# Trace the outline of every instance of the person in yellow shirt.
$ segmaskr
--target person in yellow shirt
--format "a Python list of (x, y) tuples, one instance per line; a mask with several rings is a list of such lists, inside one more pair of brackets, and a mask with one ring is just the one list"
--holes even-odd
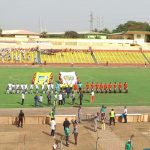
[(115, 113), (114, 109), (112, 109), (109, 114), (110, 116), (110, 126), (112, 123), (113, 122), (115, 126)]

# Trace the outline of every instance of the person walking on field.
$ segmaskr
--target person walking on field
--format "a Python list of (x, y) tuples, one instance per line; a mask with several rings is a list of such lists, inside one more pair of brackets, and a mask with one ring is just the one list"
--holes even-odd
[(22, 126), (21, 127), (22, 129), (23, 125), (23, 121), (25, 121), (25, 116), (22, 110), (21, 109), (18, 117), (19, 121), (18, 119), (18, 127)]
[(114, 109), (112, 109), (109, 114), (110, 116), (110, 126), (112, 123), (113, 122), (115, 126), (115, 113)]

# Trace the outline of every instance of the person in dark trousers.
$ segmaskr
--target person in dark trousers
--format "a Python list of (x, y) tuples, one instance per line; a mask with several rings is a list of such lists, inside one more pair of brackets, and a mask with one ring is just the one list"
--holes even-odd
[(22, 100), (21, 105), (25, 104), (24, 103), (25, 95), (23, 91), (22, 94)]
[(51, 105), (51, 96), (50, 91), (47, 96), (47, 105)]
[(83, 96), (83, 92), (81, 90), (79, 94), (80, 105), (82, 105)]
[(18, 127), (22, 126), (21, 127), (22, 129), (23, 125), (23, 119), (25, 122), (25, 116), (22, 110), (21, 109), (18, 117), (19, 121), (18, 119)]
[(127, 123), (127, 108), (128, 107), (124, 106), (124, 114), (123, 112), (124, 119), (124, 123)]
[(69, 146), (68, 140), (69, 142), (69, 138), (70, 128), (69, 130), (70, 123), (66, 117), (65, 120), (63, 123), (64, 129), (66, 140), (66, 146)]
[(109, 114), (110, 116), (110, 126), (112, 123), (113, 122), (115, 126), (115, 112), (113, 108)]

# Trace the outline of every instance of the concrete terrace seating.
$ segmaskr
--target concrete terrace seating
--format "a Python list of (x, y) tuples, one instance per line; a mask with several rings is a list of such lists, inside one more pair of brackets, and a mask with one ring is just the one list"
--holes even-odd
[(144, 57), (141, 52), (125, 51), (104, 51), (106, 50), (102, 51), (98, 52), (99, 51), (94, 52), (94, 54), (98, 63), (106, 63), (108, 60), (108, 63), (114, 63), (129, 64), (143, 64), (148, 61), (144, 58)]
[(41, 61), (43, 64), (46, 60), (47, 63), (94, 63), (93, 59), (92, 58), (90, 53), (86, 53), (81, 51), (82, 52), (62, 52), (64, 53), (59, 52), (53, 55), (41, 54)]

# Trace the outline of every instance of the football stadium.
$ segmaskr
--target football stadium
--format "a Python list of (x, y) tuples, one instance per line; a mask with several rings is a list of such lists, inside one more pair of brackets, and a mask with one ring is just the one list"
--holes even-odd
[[(136, 150), (149, 147), (150, 140), (149, 131), (150, 111), (150, 97), (149, 92), (150, 72), (149, 68), (150, 64), (150, 57), (149, 44), (138, 39), (127, 40), (107, 39), (103, 40), (93, 39), (80, 39), (38, 38), (32, 37), (32, 44), (27, 37), (21, 38), (22, 35), (36, 34), (28, 31), (20, 31), (17, 37), (1, 37), (0, 50), (0, 74), (1, 82), (0, 91), (1, 131), (2, 135), (0, 147), (2, 149), (39, 149), (70, 149), (82, 149), (81, 147), (91, 150), (98, 149), (109, 149), (120, 150), (125, 148), (125, 146), (130, 146), (130, 142)], [(69, 145), (66, 140), (66, 136), (63, 131), (61, 126), (66, 117), (72, 124), (70, 131), (78, 124), (79, 132), (79, 142), (74, 144), (74, 138), (76, 134), (74, 132), (74, 137), (69, 135)], [(54, 117), (57, 124), (57, 128), (55, 138), (50, 137), (52, 133), (50, 133), (49, 125), (52, 121)], [(20, 110), (23, 110), (25, 117), (22, 130), (18, 130), (19, 121), (17, 116)], [(133, 37), (137, 34), (141, 34), (141, 37), (148, 36), (149, 32), (132, 32)], [(101, 127), (103, 115), (103, 108), (106, 112), (106, 118), (104, 119), (105, 129)], [(110, 120), (109, 116), (112, 112), (112, 108), (115, 113), (115, 121)], [(126, 120), (123, 115), (128, 108), (128, 113)], [(77, 124), (72, 121), (74, 120), (79, 121)], [(82, 122), (80, 123), (80, 116), (82, 116)], [(110, 125), (112, 121), (115, 125)], [(123, 124), (124, 120), (128, 123)], [(9, 138), (6, 137), (9, 133)]]
[(0, 136), (0, 150), (101, 150), (150, 150), (150, 46), (150, 27), (148, 15), (150, 2), (144, 0), (138, 2), (134, 0), (118, 1), (92, 1), (88, 0), (84, 1), (71, 1), (67, 0), (63, 1), (40, 1), (22, 1), (14, 0), (9, 2), (1, 0), (0, 5), (1, 10), (0, 17)]

